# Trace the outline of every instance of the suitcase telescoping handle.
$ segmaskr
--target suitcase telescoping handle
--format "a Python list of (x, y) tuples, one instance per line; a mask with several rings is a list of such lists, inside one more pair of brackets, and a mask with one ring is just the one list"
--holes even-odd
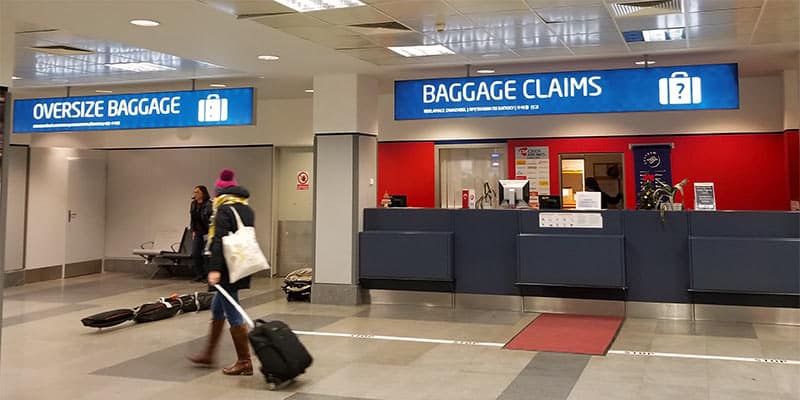
[(240, 305), (238, 302), (233, 299), (227, 291), (218, 284), (214, 286), (218, 292), (224, 296), (235, 308), (241, 315), (249, 327), (253, 329), (255, 326), (252, 320), (249, 316)]

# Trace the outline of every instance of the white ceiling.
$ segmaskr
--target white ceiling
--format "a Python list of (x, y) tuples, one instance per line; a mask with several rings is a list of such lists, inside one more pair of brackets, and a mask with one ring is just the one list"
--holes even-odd
[[(796, 69), (800, 37), (800, 0), (683, 0), (684, 12), (666, 16), (612, 17), (611, 0), (366, 0), (367, 6), (346, 9), (270, 16), (252, 15), (292, 11), (269, 0), (3, 0), (17, 32), (44, 29), (57, 31), (37, 38), (23, 33), (16, 34), (17, 70), (25, 79), (13, 82), (16, 89), (46, 86), (87, 85), (86, 92), (115, 83), (114, 90), (125, 91), (137, 82), (159, 80), (181, 81), (173, 84), (187, 89), (190, 78), (198, 78), (198, 87), (216, 81), (234, 86), (257, 86), (261, 97), (303, 97), (315, 74), (348, 72), (379, 76), (387, 91), (393, 79), (461, 75), (480, 66), (489, 66), (500, 73), (633, 67), (632, 62), (646, 54), (660, 65), (724, 62), (739, 62), (742, 75), (770, 74), (788, 68)], [(153, 73), (92, 75), (92, 68), (74, 68), (74, 64), (102, 64), (111, 54), (100, 50), (101, 58), (63, 61), (71, 74), (53, 67), (38, 75), (29, 75), (43, 62), (21, 50), (37, 39), (80, 47), (80, 43), (90, 43), (96, 49), (127, 49), (144, 57), (163, 57), (181, 66), (170, 77)], [(687, 40), (661, 43), (626, 43), (621, 31), (686, 25)], [(404, 58), (389, 51), (384, 46), (441, 43), (455, 51), (457, 55), (415, 58)], [(398, 21), (412, 30), (404, 33), (372, 34), (351, 24)], [(129, 19), (152, 18), (162, 23), (158, 28), (143, 28), (129, 25)], [(281, 55), (277, 62), (258, 61), (256, 57), (264, 53)], [(59, 61), (49, 58), (44, 64), (59, 65)], [(206, 68), (208, 62), (225, 68)]]

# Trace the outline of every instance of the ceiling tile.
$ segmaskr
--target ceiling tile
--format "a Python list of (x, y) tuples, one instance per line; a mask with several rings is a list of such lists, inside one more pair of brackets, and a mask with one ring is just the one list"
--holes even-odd
[(274, 16), (252, 19), (256, 22), (278, 29), (293, 27), (326, 27), (330, 24), (311, 17), (306, 14), (295, 13), (284, 15)]
[(366, 38), (361, 36), (328, 36), (326, 37), (317, 38), (313, 41), (319, 44), (336, 49), (342, 49), (365, 48), (373, 47), (376, 45)]
[(569, 48), (584, 46), (611, 45), (616, 44), (624, 46), (624, 42), (620, 34), (616, 32), (605, 32), (601, 33), (592, 33), (560, 36)]
[(760, 8), (742, 8), (744, 9), (714, 11), (690, 13), (686, 14), (686, 26), (716, 25), (733, 24), (755, 23), (759, 16), (760, 12)]
[(514, 52), (518, 54), (520, 57), (534, 59), (540, 59), (555, 57), (568, 57), (574, 55), (568, 48), (564, 47), (559, 48), (543, 48), (521, 49), (515, 49)]
[(582, 21), (600, 19), (609, 19), (610, 17), (605, 7), (601, 5), (601, 6), (568, 7), (542, 8), (538, 8), (534, 10), (537, 14), (543, 18), (545, 22), (563, 22)]
[(426, 36), (436, 42), (444, 44), (465, 42), (484, 41), (489, 40), (491, 37), (487, 31), (482, 29), (468, 29), (464, 30), (458, 30), (439, 32), (432, 32), (426, 33)]
[[(684, 12), (693, 12), (715, 10), (722, 10), (742, 8), (757, 8), (762, 6), (765, 0), (684, 0)], [(796, 0), (787, 0), (791, 2)]]
[(514, 60), (518, 58), (518, 55), (509, 49), (505, 49), (489, 53), (463, 54), (463, 56), (470, 60), (483, 63), (488, 62), (496, 62), (501, 63), (510, 60)]
[(774, 1), (774, 0), (766, 3), (763, 14), (761, 16), (761, 21), (783, 20), (788, 19), (796, 20), (800, 19), (800, 1), (794, 0), (788, 0)]
[(534, 14), (529, 10), (526, 11), (484, 14), (475, 14), (469, 16), (476, 25), (482, 27), (489, 28), (508, 27), (512, 26), (535, 25), (533, 24), (543, 25), (542, 21)]
[(454, 15), (459, 14), (456, 10), (439, 0), (408, 0), (404, 1), (397, 1), (386, 3), (378, 3), (373, 6), (381, 11), (398, 20), (408, 19), (413, 20), (428, 16), (439, 17)]
[(610, 32), (617, 32), (617, 28), (612, 19), (609, 18), (605, 19), (601, 19), (573, 22), (545, 24), (554, 34), (566, 35), (575, 34)]
[(277, 13), (292, 13), (296, 11), (273, 1), (234, 0), (200, 0), (214, 8), (229, 14), (236, 15), (260, 14)]
[(305, 39), (314, 41), (318, 39), (322, 39), (334, 36), (357, 36), (347, 29), (328, 26), (330, 27), (294, 27), (284, 28), (283, 31), (292, 35)]
[(493, 0), (489, 1), (483, 0), (447, 0), (450, 5), (461, 13), (466, 14), (496, 13), (510, 11), (529, 11), (529, 9), (525, 2), (520, 0)]
[(403, 33), (374, 35), (363, 36), (377, 45), (386, 47), (391, 46), (400, 46), (421, 45), (425, 43), (425, 36), (420, 33), (414, 32), (407, 32)]
[(449, 44), (448, 47), (457, 54), (464, 55), (498, 54), (508, 51), (504, 42), (499, 40), (488, 40), (486, 41), (482, 41), (458, 43)]
[(752, 33), (752, 24), (745, 24), (743, 25), (719, 25), (699, 26), (687, 27), (685, 31), (687, 39), (691, 41), (696, 40), (726, 40), (732, 43), (736, 43), (742, 40), (749, 40)]
[(571, 49), (577, 56), (590, 55), (617, 56), (624, 54), (629, 54), (627, 47), (621, 44), (617, 45), (611, 45), (589, 46), (571, 47)]
[(458, 15), (451, 15), (442, 17), (431, 16), (416, 18), (402, 19), (398, 19), (402, 24), (419, 32), (433, 32), (441, 30), (452, 30), (471, 29), (477, 27), (473, 21), (467, 17)]
[(532, 8), (562, 7), (571, 6), (603, 6), (603, 0), (525, 0), (528, 5)]
[(661, 29), (678, 27), (682, 27), (686, 26), (685, 21), (684, 14), (671, 14), (667, 15), (648, 16), (636, 17), (615, 18), (621, 32), (631, 31), (635, 31), (653, 29)]
[(753, 36), (752, 41), (753, 44), (791, 43), (800, 43), (800, 24), (794, 24), (777, 27), (766, 25), (760, 25)]
[(553, 33), (543, 24), (533, 24), (531, 25), (523, 25), (511, 26), (503, 28), (490, 28), (486, 31), (494, 38), (508, 41), (513, 41), (524, 38), (543, 36), (549, 36)]
[(355, 49), (342, 50), (338, 50), (340, 53), (347, 54), (353, 57), (361, 59), (370, 60), (374, 60), (384, 58), (388, 58), (397, 56), (397, 54), (388, 49), (384, 47), (377, 47), (373, 48)]
[(529, 37), (506, 40), (506, 45), (515, 50), (525, 48), (544, 48), (563, 47), (564, 43), (556, 36), (538, 36), (534, 37)]
[(439, 56), (415, 57), (403, 57), (401, 56), (384, 59), (374, 61), (372, 62), (378, 65), (407, 65), (430, 64), (435, 64), (439, 63), (443, 64), (458, 63), (463, 63), (467, 61), (467, 59), (459, 55), (441, 55)]
[(686, 49), (688, 46), (688, 41), (684, 40), (680, 40), (676, 41), (650, 42), (639, 42), (627, 43), (632, 52), (646, 53), (651, 52), (655, 52), (679, 49)]
[(344, 25), (372, 23), (392, 21), (392, 19), (383, 13), (374, 8), (366, 6), (346, 8), (319, 11), (306, 13), (307, 15), (335, 25)]

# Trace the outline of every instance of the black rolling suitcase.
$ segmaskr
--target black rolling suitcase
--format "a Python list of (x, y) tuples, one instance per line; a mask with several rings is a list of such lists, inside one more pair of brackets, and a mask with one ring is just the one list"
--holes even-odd
[(261, 362), (261, 371), (264, 375), (270, 390), (279, 389), (292, 382), (294, 378), (303, 373), (311, 364), (313, 360), (306, 348), (288, 326), (280, 321), (269, 321), (257, 320), (255, 324), (237, 302), (236, 303), (224, 289), (216, 285), (217, 290), (231, 302), (240, 313), (251, 328), (249, 339), (254, 352)]

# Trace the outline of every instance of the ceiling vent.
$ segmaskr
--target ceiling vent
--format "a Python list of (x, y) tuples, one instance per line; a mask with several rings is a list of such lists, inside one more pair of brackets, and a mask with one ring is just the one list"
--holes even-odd
[(660, 15), (683, 13), (683, 0), (652, 0), (636, 1), (625, 0), (621, 1), (615, 1), (609, 5), (614, 17), (634, 17)]
[(389, 34), (407, 32), (412, 31), (408, 27), (392, 20), (387, 22), (369, 23), (348, 25), (348, 29), (363, 35), (372, 35)]
[(64, 56), (93, 54), (94, 51), (63, 45), (54, 45), (50, 46), (42, 46), (28, 47), (28, 49), (38, 52), (54, 55)]
[(241, 14), (236, 16), (237, 19), (256, 19), (273, 16), (279, 16), (293, 14), (298, 14), (292, 11), (290, 12), (277, 12), (261, 13)]

